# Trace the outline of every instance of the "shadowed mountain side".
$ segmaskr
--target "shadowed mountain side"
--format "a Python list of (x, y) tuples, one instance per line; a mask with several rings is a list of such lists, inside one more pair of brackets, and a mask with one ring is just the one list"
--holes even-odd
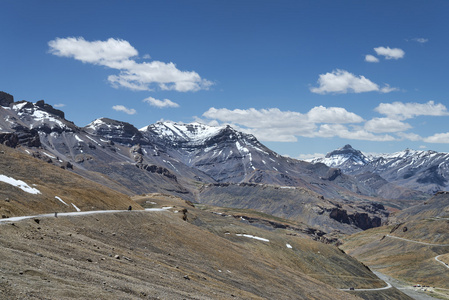
[(283, 187), (255, 184), (210, 184), (202, 187), (198, 196), (197, 202), (218, 206), (252, 209), (276, 216), (290, 219), (305, 223), (323, 231), (329, 233), (335, 230), (345, 233), (353, 233), (365, 228), (380, 226), (383, 219), (387, 217), (382, 205), (376, 204), (370, 201), (358, 203), (356, 207), (349, 204), (342, 204), (329, 200), (318, 194), (306, 189), (301, 188)]
[(418, 205), (408, 208), (393, 215), (389, 223), (401, 222), (405, 222), (413, 220), (417, 220), (429, 218), (449, 218), (449, 192), (440, 192), (435, 194), (432, 198)]

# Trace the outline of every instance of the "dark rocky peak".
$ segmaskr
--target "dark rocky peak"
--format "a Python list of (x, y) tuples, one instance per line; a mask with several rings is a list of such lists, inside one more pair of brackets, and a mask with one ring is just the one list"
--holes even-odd
[(335, 150), (329, 153), (325, 156), (327, 158), (338, 155), (350, 155), (361, 156), (365, 156), (358, 150), (354, 149), (351, 145), (348, 144), (343, 147)]
[(354, 162), (358, 164), (367, 164), (369, 161), (367, 157), (360, 151), (353, 148), (351, 145), (348, 144), (343, 147), (335, 150), (329, 153), (324, 157), (328, 159), (340, 157), (339, 158), (343, 161), (350, 161)]
[[(12, 123), (17, 123), (16, 125), (12, 124), (11, 127), (18, 130), (18, 125), (19, 127), (23, 126), (29, 129), (34, 129), (40, 132), (48, 133), (56, 132), (60, 133), (64, 131), (74, 132), (80, 130), (72, 122), (65, 120), (63, 112), (54, 108), (50, 105), (41, 100), (35, 103), (23, 100), (21, 101), (11, 103), (11, 105), (5, 109), (11, 112), (11, 118), (17, 120)], [(20, 126), (18, 122), (20, 120)]]
[(38, 100), (35, 105), (40, 108), (49, 113), (57, 116), (63, 119), (65, 119), (65, 115), (63, 111), (54, 108), (49, 104), (45, 103), (44, 100)]
[(255, 136), (251, 134), (247, 134), (242, 132), (240, 132), (232, 128), (231, 126), (227, 125), (219, 131), (219, 133), (212, 137), (207, 141), (210, 143), (215, 143), (228, 141), (229, 142), (235, 142), (239, 140), (244, 140), (248, 142), (258, 142)]
[(6, 92), (0, 91), (0, 105), (5, 107), (9, 107), (14, 101), (14, 97)]
[(148, 144), (148, 139), (146, 139), (138, 129), (131, 124), (126, 122), (120, 121), (115, 120), (107, 118), (100, 118), (90, 123), (90, 124), (83, 128), (85, 131), (93, 135), (104, 137), (115, 142), (131, 145), (142, 144)]

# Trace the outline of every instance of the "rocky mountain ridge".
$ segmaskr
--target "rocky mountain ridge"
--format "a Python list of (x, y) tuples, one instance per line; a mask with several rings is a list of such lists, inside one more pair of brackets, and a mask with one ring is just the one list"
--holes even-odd
[(390, 183), (401, 187), (420, 191), (428, 194), (432, 194), (439, 191), (449, 189), (449, 153), (442, 153), (430, 150), (426, 151), (420, 151), (408, 149), (391, 154), (373, 155), (368, 156), (357, 150), (353, 149), (349, 144), (341, 148), (327, 154), (325, 158), (319, 158), (311, 160), (312, 163), (323, 163), (331, 167), (339, 168), (345, 173), (357, 176), (363, 174), (371, 173), (379, 175), (383, 179)]

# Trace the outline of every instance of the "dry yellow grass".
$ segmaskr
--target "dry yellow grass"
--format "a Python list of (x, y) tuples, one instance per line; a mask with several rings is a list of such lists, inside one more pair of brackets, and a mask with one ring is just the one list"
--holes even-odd
[(372, 268), (378, 270), (383, 273), (409, 283), (411, 285), (418, 283), (422, 285), (434, 286), (449, 289), (449, 273), (447, 268), (443, 265), (435, 260), (436, 256), (444, 254), (441, 258), (444, 262), (449, 252), (449, 224), (447, 220), (422, 219), (424, 220), (408, 222), (397, 227), (391, 226), (372, 229), (352, 235), (344, 239), (344, 244), (340, 247), (348, 253)]
[(42, 218), (38, 223), (31, 219), (1, 226), (0, 247), (0, 258), (2, 262), (0, 286), (0, 296), (5, 299), (68, 299), (72, 298), (95, 299), (232, 299), (353, 299), (351, 296), (305, 274), (296, 265), (290, 265), (288, 260), (281, 263), (276, 256), (268, 243), (246, 238), (219, 236), (182, 220), (180, 214), (173, 211), (155, 212), (132, 211), (108, 215), (104, 214), (72, 217)]
[[(4, 175), (18, 180), (22, 180), (30, 186), (40, 191), (40, 194), (30, 194), (10, 184), (4, 182), (0, 182), (0, 216), (8, 217), (24, 215), (30, 215), (44, 213), (77, 211), (72, 203), (80, 209), (84, 211), (88, 210), (111, 209), (127, 209), (129, 205), (135, 205), (135, 209), (142, 209), (131, 200), (128, 196), (112, 190), (92, 181), (86, 179), (67, 170), (62, 169), (37, 159), (32, 158), (30, 155), (22, 154), (10, 148), (0, 145), (0, 175)], [(66, 205), (54, 197), (59, 196), (68, 205)]]

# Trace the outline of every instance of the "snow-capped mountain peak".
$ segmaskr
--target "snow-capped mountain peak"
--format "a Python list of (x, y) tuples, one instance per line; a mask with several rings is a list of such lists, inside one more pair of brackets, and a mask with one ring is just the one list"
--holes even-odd
[(432, 151), (421, 151), (409, 149), (389, 154), (385, 154), (373, 156), (366, 156), (361, 152), (352, 148), (351, 146), (347, 145), (342, 148), (338, 149), (327, 154), (325, 158), (320, 158), (312, 160), (313, 163), (321, 162), (330, 167), (340, 168), (344, 173), (348, 173), (353, 175), (362, 174), (369, 172), (377, 174), (386, 180), (390, 182), (399, 184), (408, 188), (422, 191), (426, 193), (432, 193), (441, 190), (446, 190), (449, 186), (449, 153), (443, 153)]
[(3, 107), (5, 110), (10, 112), (11, 116), (6, 116), (5, 121), (9, 123), (7, 127), (13, 128), (20, 127), (26, 127), (30, 129), (43, 130), (41, 131), (52, 132), (73, 131), (75, 127), (72, 122), (66, 121), (64, 113), (41, 100), (34, 103), (26, 101), (21, 101), (12, 103), (8, 106)]
[(139, 130), (131, 124), (128, 123), (107, 118), (98, 118), (83, 128), (84, 130), (90, 134), (97, 136), (101, 136), (106, 138), (110, 140), (126, 144), (134, 144), (138, 143), (145, 144), (149, 142), (144, 138)]
[(343, 147), (335, 150), (327, 154), (324, 158), (320, 158), (312, 160), (311, 163), (316, 163), (320, 162), (325, 164), (330, 167), (342, 168), (343, 166), (348, 167), (356, 165), (364, 165), (370, 162), (370, 158), (365, 155), (360, 151), (353, 148), (348, 144)]
[(183, 123), (167, 122), (159, 122), (145, 127), (139, 130), (144, 134), (147, 133), (155, 134), (162, 138), (176, 142), (187, 143), (193, 145), (198, 144), (202, 144), (209, 139), (217, 135), (221, 131), (227, 127), (225, 126), (210, 126), (202, 124), (196, 122), (187, 124)]

